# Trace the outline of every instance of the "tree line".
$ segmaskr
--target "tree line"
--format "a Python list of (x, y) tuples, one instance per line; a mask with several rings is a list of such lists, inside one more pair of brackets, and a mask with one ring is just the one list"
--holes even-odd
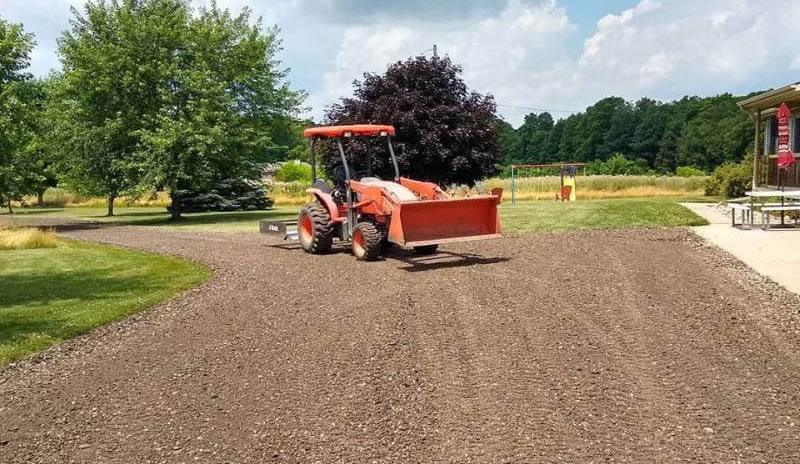
[(737, 97), (727, 93), (712, 97), (687, 97), (671, 102), (661, 102), (648, 98), (643, 98), (633, 103), (618, 97), (604, 98), (582, 112), (557, 121), (548, 112), (528, 114), (519, 128), (515, 129), (503, 120), (500, 134), (501, 162), (503, 166), (526, 163), (535, 164), (558, 162), (591, 162), (617, 160), (622, 156), (641, 169), (663, 174), (674, 174), (679, 167), (691, 167), (709, 172), (726, 162), (739, 162), (752, 147), (754, 123), (746, 114), (740, 111), (736, 103), (745, 97)]
[(108, 215), (114, 212), (114, 200), (123, 195), (136, 195), (146, 191), (167, 190), (171, 197), (172, 217), (181, 217), (182, 196), (195, 191), (208, 191), (233, 179), (258, 179), (259, 162), (287, 148), (281, 143), (296, 143), (296, 119), (306, 94), (290, 89), (285, 80), (288, 72), (275, 57), (281, 46), (275, 29), (263, 29), (260, 21), (252, 21), (248, 8), (236, 16), (212, 2), (210, 6), (194, 9), (189, 0), (100, 0), (87, 2), (81, 11), (73, 7), (70, 26), (58, 39), (58, 53), (63, 70), (39, 80), (26, 73), (35, 39), (20, 26), (0, 19), (0, 179), (0, 199), (11, 207), (11, 200), (38, 193), (57, 182), (73, 191), (108, 198)]

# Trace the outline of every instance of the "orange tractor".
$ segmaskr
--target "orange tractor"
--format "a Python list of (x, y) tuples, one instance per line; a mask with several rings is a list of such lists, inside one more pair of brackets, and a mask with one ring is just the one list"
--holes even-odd
[[(500, 238), (500, 227), (497, 209), (500, 197), (486, 195), (463, 198), (451, 198), (435, 184), (401, 177), (391, 140), (396, 131), (391, 125), (348, 125), (310, 128), (304, 131), (305, 136), (311, 138), (312, 187), (306, 191), (315, 197), (315, 201), (304, 206), (300, 211), (295, 230), (290, 229), (295, 223), (263, 221), (261, 227), (262, 232), (283, 234), (284, 239), (297, 239), (306, 252), (315, 254), (329, 252), (334, 239), (351, 242), (353, 254), (360, 260), (373, 260), (378, 257), (384, 244), (390, 243), (412, 249), (421, 255), (435, 252), (439, 244), (462, 241)], [(352, 171), (345, 154), (342, 140), (361, 136), (385, 137), (394, 172), (393, 180), (383, 180), (373, 175), (369, 156), (365, 171)], [(314, 148), (318, 138), (335, 138), (342, 164), (333, 170), (333, 185), (322, 179), (318, 179)]]

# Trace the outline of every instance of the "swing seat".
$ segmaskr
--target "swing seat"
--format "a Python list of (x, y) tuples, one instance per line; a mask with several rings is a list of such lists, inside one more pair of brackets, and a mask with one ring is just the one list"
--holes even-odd
[(568, 185), (566, 185), (561, 187), (560, 192), (556, 194), (556, 201), (568, 201), (571, 195), (572, 190), (572, 186)]

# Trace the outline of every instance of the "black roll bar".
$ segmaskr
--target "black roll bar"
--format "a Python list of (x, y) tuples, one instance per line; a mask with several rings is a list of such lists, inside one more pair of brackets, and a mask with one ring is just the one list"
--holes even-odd
[(351, 178), (350, 175), (349, 165), (348, 165), (344, 149), (342, 144), (341, 137), (337, 137), (337, 145), (345, 172), (345, 183), (346, 199), (348, 207), (347, 236), (352, 239), (352, 232), (356, 224), (356, 216), (353, 205), (353, 198), (350, 183)]
[[(351, 175), (342, 142), (342, 137), (336, 137), (337, 146), (345, 173), (345, 182), (346, 200), (348, 208), (347, 235), (352, 238), (352, 232), (356, 224), (357, 218), (354, 209), (352, 190), (350, 185)], [(317, 181), (316, 147), (317, 137), (315, 136), (310, 139), (310, 155), (312, 180), (312, 184)], [(399, 183), (400, 179), (400, 172), (390, 135), (386, 134), (387, 144), (395, 174), (394, 181)], [(367, 160), (367, 172), (372, 176), (372, 160), (370, 155)]]
[(317, 137), (311, 137), (310, 144), (311, 171), (312, 177), (312, 186), (317, 180), (316, 160), (315, 157), (315, 148)]
[(398, 165), (393, 147), (391, 140), (391, 136), (387, 135), (386, 138), (388, 147), (395, 172), (395, 177), (394, 181), (399, 183), (400, 179), (400, 175)]

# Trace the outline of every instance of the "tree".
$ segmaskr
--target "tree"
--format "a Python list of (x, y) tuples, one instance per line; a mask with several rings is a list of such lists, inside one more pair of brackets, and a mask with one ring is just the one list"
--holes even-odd
[(683, 129), (677, 147), (676, 159), (678, 165), (691, 165), (710, 171), (726, 162), (738, 162), (752, 142), (753, 124), (749, 117), (737, 107), (735, 97), (729, 94), (724, 94), (719, 96), (707, 99), (701, 102), (698, 112)]
[(526, 116), (524, 122), (518, 131), (522, 148), (522, 157), (525, 162), (530, 163), (541, 163), (545, 162), (552, 157), (551, 149), (550, 136), (554, 127), (554, 122), (552, 116), (547, 111), (540, 114), (531, 113)]
[(252, 178), (258, 175), (256, 158), (273, 147), (269, 129), (277, 122), (283, 122), (297, 112), (304, 97), (304, 93), (292, 91), (284, 81), (288, 71), (278, 69), (279, 62), (274, 58), (280, 47), (276, 29), (262, 30), (260, 21), (250, 25), (250, 11), (246, 8), (239, 16), (232, 16), (228, 10), (220, 10), (213, 2), (210, 7), (201, 9), (186, 22), (180, 53), (169, 71), (171, 85), (162, 89), (157, 113), (142, 133), (142, 140), (145, 151), (146, 179), (150, 185), (164, 185), (169, 188), (172, 199), (171, 213), (175, 220), (181, 216), (179, 191), (202, 189), (226, 179)]
[(50, 140), (51, 132), (46, 110), (51, 92), (53, 79), (49, 78), (40, 79), (36, 78), (20, 83), (18, 87), (20, 98), (25, 104), (24, 122), (23, 127), (26, 132), (24, 149), (21, 154), (25, 156), (25, 165), (28, 170), (25, 194), (37, 194), (37, 206), (44, 207), (44, 193), (46, 189), (57, 185), (56, 157)]
[(211, 191), (214, 184), (234, 179), (248, 179), (257, 176), (256, 156), (271, 149), (270, 126), (295, 114), (304, 98), (304, 93), (291, 91), (283, 81), (288, 70), (280, 70), (274, 57), (280, 47), (275, 28), (263, 32), (260, 21), (252, 25), (248, 8), (236, 17), (214, 5), (194, 11), (188, 0), (103, 0), (87, 3), (83, 16), (74, 10), (73, 28), (62, 36), (60, 48), (64, 63), (64, 123), (70, 120), (79, 122), (65, 129), (71, 186), (104, 192), (109, 197), (109, 214), (113, 214), (113, 199), (123, 192), (168, 188), (172, 201), (171, 213), (175, 220), (181, 217), (181, 191)]
[(523, 159), (522, 156), (521, 138), (519, 132), (512, 127), (514, 126), (503, 120), (497, 120), (500, 127), (498, 138), (498, 143), (500, 148), (501, 156), (500, 163), (504, 166), (521, 163)]
[(56, 127), (54, 144), (59, 147), (60, 171), (68, 187), (81, 193), (106, 197), (108, 201), (108, 216), (114, 215), (114, 201), (122, 194), (133, 191), (141, 179), (138, 132), (144, 129), (147, 118), (155, 112), (154, 104), (161, 87), (170, 84), (162, 78), (161, 70), (170, 63), (179, 43), (180, 26), (188, 14), (182, 2), (122, 0), (87, 1), (82, 13), (72, 7), (71, 28), (61, 34), (58, 51), (63, 65), (63, 74), (55, 86), (54, 104), (49, 106), (49, 116)]
[[(645, 97), (633, 104), (616, 97), (604, 98), (588, 108), (586, 112), (574, 114), (553, 124), (546, 113), (527, 115), (523, 124), (517, 129), (504, 127), (501, 138), (502, 163), (517, 162), (587, 161), (591, 162), (615, 159), (609, 164), (595, 164), (596, 172), (618, 171), (674, 173), (678, 166), (692, 166), (709, 172), (724, 162), (741, 160), (752, 141), (753, 122), (735, 104), (742, 98), (724, 94), (708, 98), (687, 97), (666, 104)], [(621, 168), (624, 164), (620, 156), (632, 161), (633, 169)], [(548, 153), (556, 155), (548, 158)]]
[(7, 22), (0, 18), (0, 202), (6, 201), (9, 212), (13, 212), (12, 201), (30, 192), (38, 177), (30, 157), (30, 119), (32, 112), (27, 99), (28, 94), (26, 84), (31, 76), (23, 71), (29, 66), (30, 54), (35, 44), (32, 34), (26, 33), (20, 25)]
[[(395, 138), (398, 162), (403, 173), (411, 177), (444, 183), (472, 184), (476, 181), (494, 173), (500, 157), (498, 138), (501, 126), (495, 115), (495, 104), (492, 96), (485, 96), (468, 90), (461, 76), (461, 68), (453, 64), (449, 58), (416, 57), (390, 65), (384, 75), (365, 74), (363, 80), (354, 82), (354, 96), (333, 105), (326, 111), (325, 120), (328, 124), (376, 123), (392, 124), (398, 131)], [(388, 176), (393, 172), (384, 149), (371, 146), (376, 140), (359, 139), (349, 142), (349, 155), (357, 166), (366, 166), (366, 156), (373, 156), (372, 166), (377, 173)], [(330, 170), (339, 163), (337, 151), (330, 149), (322, 152), (323, 161)]]

